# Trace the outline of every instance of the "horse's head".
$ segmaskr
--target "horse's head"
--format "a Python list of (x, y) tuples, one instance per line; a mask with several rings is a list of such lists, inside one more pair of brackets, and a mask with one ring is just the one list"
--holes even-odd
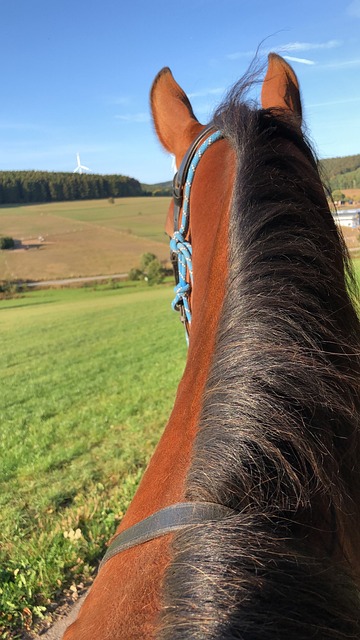
[[(188, 97), (175, 80), (169, 68), (164, 68), (156, 77), (151, 90), (151, 105), (155, 129), (161, 143), (166, 150), (174, 155), (178, 172), (175, 178), (174, 198), (170, 206), (166, 222), (166, 231), (171, 238), (180, 231), (181, 248), (185, 245), (182, 256), (173, 239), (173, 256), (179, 254), (183, 272), (183, 294), (177, 295), (177, 308), (186, 309), (184, 320), (189, 331), (191, 322), (190, 306), (195, 309), (195, 322), (198, 303), (203, 308), (204, 301), (209, 294), (208, 285), (210, 281), (216, 282), (216, 290), (221, 293), (227, 262), (227, 227), (235, 174), (236, 158), (231, 146), (225, 139), (213, 146), (212, 141), (223, 137), (221, 131), (217, 133), (214, 123), (207, 126), (200, 123), (195, 116)], [(270, 54), (267, 72), (262, 88), (261, 100), (263, 109), (276, 111), (284, 117), (290, 117), (297, 126), (301, 126), (302, 110), (298, 82), (294, 72), (284, 59), (275, 54)], [(201, 162), (189, 179), (189, 168), (200, 149)], [(212, 269), (212, 257), (217, 250), (216, 270)], [(194, 247), (193, 265), (190, 261), (189, 251)], [(194, 287), (192, 292), (192, 273), (196, 273)], [(186, 182), (188, 186), (188, 196), (184, 197)], [(182, 227), (181, 212), (186, 220)], [(189, 258), (186, 264), (184, 256)], [(211, 152), (206, 150), (211, 145)]]

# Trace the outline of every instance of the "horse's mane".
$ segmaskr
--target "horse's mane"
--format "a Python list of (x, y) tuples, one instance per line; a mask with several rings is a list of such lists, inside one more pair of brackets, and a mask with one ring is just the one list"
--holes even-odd
[(220, 503), (238, 510), (238, 515), (175, 535), (172, 560), (164, 583), (164, 604), (159, 635), (162, 640), (199, 639), (282, 640), (360, 638), (359, 599), (339, 533), (342, 518), (352, 519), (355, 495), (359, 496), (360, 330), (352, 293), (355, 287), (344, 244), (331, 216), (313, 152), (295, 121), (279, 111), (258, 109), (243, 102), (244, 83), (237, 85), (214, 116), (214, 125), (221, 129), (236, 151), (237, 169), (229, 233), (229, 272), (222, 316), (187, 483), (186, 498)]

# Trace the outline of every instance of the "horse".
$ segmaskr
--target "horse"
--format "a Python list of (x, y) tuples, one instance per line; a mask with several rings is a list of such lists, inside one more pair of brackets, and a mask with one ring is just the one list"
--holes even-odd
[(205, 640), (270, 640), (337, 639), (360, 638), (360, 392), (360, 337), (356, 287), (345, 245), (332, 215), (319, 172), (319, 164), (304, 131), (299, 82), (293, 68), (279, 55), (270, 53), (261, 90), (261, 106), (247, 98), (247, 90), (259, 81), (252, 69), (230, 91), (207, 127), (197, 121), (187, 96), (166, 67), (156, 77), (150, 93), (154, 128), (163, 147), (175, 156), (178, 173), (174, 181), (174, 198), (166, 221), (177, 273), (175, 307), (180, 309), (189, 339), (187, 360), (170, 418), (131, 504), (116, 533), (77, 619), (68, 629), (63, 640)]

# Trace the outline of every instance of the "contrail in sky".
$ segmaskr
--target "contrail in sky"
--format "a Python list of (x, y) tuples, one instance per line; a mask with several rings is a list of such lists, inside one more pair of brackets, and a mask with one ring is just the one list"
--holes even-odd
[(291, 57), (293, 56), (283, 55), (284, 58), (290, 61), (297, 62), (308, 65), (313, 65), (316, 63), (313, 61), (305, 58)]

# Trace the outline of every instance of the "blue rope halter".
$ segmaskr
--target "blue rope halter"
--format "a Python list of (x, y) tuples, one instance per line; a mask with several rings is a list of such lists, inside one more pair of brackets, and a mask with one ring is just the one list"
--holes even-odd
[[(182, 199), (182, 212), (180, 226), (177, 230), (177, 220), (175, 220), (175, 230), (170, 242), (170, 248), (172, 253), (177, 255), (178, 281), (174, 289), (175, 295), (172, 306), (175, 311), (183, 308), (185, 330), (187, 343), (189, 344), (189, 337), (187, 325), (190, 326), (192, 318), (189, 301), (189, 296), (193, 283), (192, 254), (192, 247), (190, 242), (185, 240), (189, 225), (190, 203), (190, 199), (191, 189), (196, 169), (200, 161), (202, 156), (209, 147), (223, 136), (220, 131), (216, 131), (206, 138), (206, 139), (195, 152), (196, 145), (199, 141), (199, 136), (195, 141), (184, 158), (186, 167), (190, 160), (189, 166), (183, 178), (185, 184)], [(200, 134), (200, 140), (208, 132), (208, 128)], [(179, 187), (183, 188), (182, 183)], [(181, 174), (181, 168), (178, 173)]]

